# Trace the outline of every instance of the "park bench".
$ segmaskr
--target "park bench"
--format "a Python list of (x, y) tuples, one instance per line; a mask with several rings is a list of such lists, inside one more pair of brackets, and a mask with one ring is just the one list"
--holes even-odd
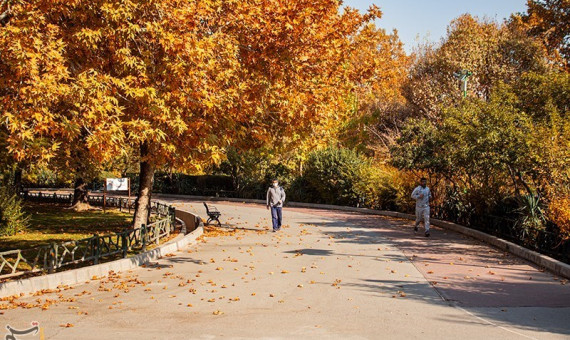
[(209, 225), (210, 222), (217, 221), (220, 226), (221, 226), (221, 221), (220, 223), (219, 217), (221, 216), (221, 212), (214, 206), (213, 205), (209, 205), (205, 202), (204, 201), (204, 206), (205, 206), (208, 217), (209, 217), (205, 225)]

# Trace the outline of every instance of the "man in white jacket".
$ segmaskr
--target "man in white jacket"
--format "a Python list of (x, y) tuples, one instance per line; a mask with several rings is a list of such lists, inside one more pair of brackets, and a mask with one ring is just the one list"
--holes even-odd
[(419, 229), (418, 226), (423, 219), (425, 230), (425, 236), (428, 237), (430, 236), (430, 224), (429, 220), (430, 216), (430, 209), (429, 202), (432, 197), (430, 190), (427, 186), (427, 178), (421, 178), (420, 185), (413, 190), (411, 197), (416, 200), (416, 218), (414, 230), (416, 233)]

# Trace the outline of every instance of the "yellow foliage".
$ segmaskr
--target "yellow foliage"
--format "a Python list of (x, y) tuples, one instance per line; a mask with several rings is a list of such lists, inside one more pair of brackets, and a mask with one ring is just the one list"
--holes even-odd
[(292, 144), (309, 149), (330, 139), (339, 125), (350, 116), (350, 103), (345, 100), (353, 90), (372, 83), (374, 91), (387, 96), (394, 96), (390, 90), (401, 76), (399, 69), (392, 72), (391, 50), (402, 50), (394, 38), (367, 25), (382, 14), (375, 6), (366, 15), (353, 10), (340, 11), (339, 2), (327, 0), (286, 2), (263, 0), (229, 1), (154, 1), (32, 0), (13, 4), (14, 15), (6, 25), (0, 28), (0, 86), (11, 90), (0, 95), (1, 117), (10, 132), (7, 149), (19, 160), (42, 161), (65, 158), (78, 148), (91, 150), (89, 157), (98, 162), (109, 161), (122, 154), (124, 147), (138, 149), (142, 142), (148, 144), (148, 153), (142, 156), (157, 166), (166, 164), (183, 170), (201, 168), (212, 162), (217, 163), (228, 145), (246, 148)]
[(551, 199), (548, 209), (547, 214), (550, 221), (551, 221), (559, 227), (562, 238), (567, 240), (570, 239), (570, 195), (560, 196)]

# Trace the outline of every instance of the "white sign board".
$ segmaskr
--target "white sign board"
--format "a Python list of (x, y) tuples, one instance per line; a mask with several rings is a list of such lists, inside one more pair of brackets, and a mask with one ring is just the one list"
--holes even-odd
[(107, 178), (106, 181), (106, 191), (128, 191), (129, 189), (129, 178)]

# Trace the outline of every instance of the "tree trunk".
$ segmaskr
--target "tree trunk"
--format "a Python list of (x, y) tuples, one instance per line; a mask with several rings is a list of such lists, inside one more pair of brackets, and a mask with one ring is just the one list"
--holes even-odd
[(149, 152), (147, 143), (141, 143), (141, 157), (139, 181), (139, 192), (135, 204), (135, 212), (133, 222), (133, 228), (139, 228), (144, 224), (148, 224), (148, 219), (150, 211), (151, 194), (152, 190), (154, 170), (154, 164), (145, 159)]
[(83, 178), (77, 178), (74, 184), (74, 193), (73, 198), (72, 205), (75, 205), (81, 203), (88, 203), (88, 199), (87, 198), (88, 194), (87, 185)]
[(88, 210), (91, 208), (88, 201), (88, 193), (87, 184), (82, 177), (75, 179), (74, 185), (74, 189), (73, 198), (71, 209), (77, 211), (81, 211)]
[(16, 194), (19, 194), (22, 190), (23, 192), (22, 177), (22, 171), (21, 167), (17, 165), (14, 171), (14, 179), (13, 183), (14, 189), (16, 192)]

